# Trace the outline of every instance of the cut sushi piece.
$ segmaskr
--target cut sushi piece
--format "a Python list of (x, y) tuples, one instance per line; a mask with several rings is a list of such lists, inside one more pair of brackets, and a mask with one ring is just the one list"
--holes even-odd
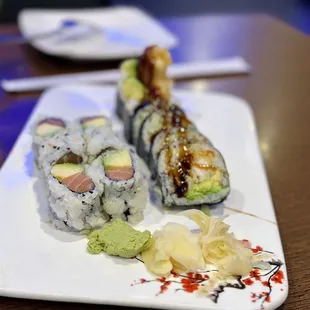
[(128, 221), (133, 224), (140, 222), (143, 218), (143, 212), (147, 203), (149, 194), (148, 191), (148, 185), (141, 170), (139, 159), (133, 149), (122, 146), (121, 148), (113, 150), (107, 150), (103, 151), (102, 155), (93, 161), (91, 164), (92, 169), (97, 173), (96, 180), (97, 178), (104, 188), (104, 193), (102, 199), (102, 204), (104, 209), (113, 219), (120, 218)]
[(205, 145), (209, 144), (212, 148), (212, 142), (205, 137), (199, 132), (197, 130), (193, 125), (188, 127), (176, 127), (168, 128), (167, 130), (163, 130), (158, 134), (157, 134), (152, 143), (149, 158), (149, 168), (152, 173), (152, 178), (155, 179), (157, 174), (157, 168), (156, 170), (159, 154), (165, 149), (169, 148), (174, 142), (190, 144), (197, 143), (201, 143)]
[(101, 197), (103, 193), (103, 187), (98, 181), (96, 173), (87, 166), (78, 165), (65, 163), (52, 166), (50, 174), (45, 177), (50, 210), (50, 216), (52, 221), (57, 228), (64, 230), (80, 231), (86, 229), (100, 228), (109, 218), (101, 204)]
[(97, 127), (102, 127), (107, 125), (107, 121), (105, 117), (101, 116), (94, 116), (90, 117), (86, 117), (81, 119), (80, 122), (82, 126), (83, 129)]
[(47, 118), (38, 123), (35, 132), (36, 135), (43, 137), (49, 137), (54, 135), (58, 132), (64, 129), (66, 126), (65, 122), (63, 120), (56, 118)]
[(80, 165), (73, 164), (69, 163), (65, 163), (61, 164), (57, 164), (53, 166), (51, 170), (51, 174), (58, 180), (61, 182), (68, 177), (69, 177), (78, 173), (80, 173), (84, 171), (84, 168)]
[(114, 180), (120, 181), (121, 180), (128, 180), (132, 178), (134, 173), (134, 170), (132, 166), (132, 161), (129, 152), (126, 150), (119, 150), (114, 153), (108, 155), (104, 157), (103, 162), (104, 167), (106, 175), (109, 179)]
[(166, 205), (175, 205), (184, 206), (191, 205), (212, 204), (217, 203), (225, 199), (230, 192), (229, 175), (223, 158), (219, 152), (208, 144), (176, 142), (171, 145), (167, 148), (161, 151), (158, 159), (157, 170), (158, 180), (163, 196), (163, 200)]
[(168, 131), (172, 128), (180, 128), (185, 131), (189, 128), (195, 129), (195, 127), (192, 123), (186, 116), (182, 109), (178, 105), (171, 104), (165, 109), (159, 109), (155, 108), (151, 114), (146, 118), (141, 127), (139, 140), (137, 144), (137, 150), (139, 155), (149, 164), (151, 159), (150, 156), (151, 147), (157, 135), (158, 135), (163, 131)]

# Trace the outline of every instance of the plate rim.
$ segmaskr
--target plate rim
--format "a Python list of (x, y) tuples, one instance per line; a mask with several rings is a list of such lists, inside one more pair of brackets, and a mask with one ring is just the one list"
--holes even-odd
[[(166, 36), (169, 37), (170, 42), (167, 44), (159, 44), (168, 49), (172, 49), (176, 47), (179, 43), (179, 38), (171, 31), (166, 27), (156, 18), (152, 15), (146, 11), (138, 7), (129, 5), (118, 5), (110, 7), (97, 7), (82, 9), (74, 8), (76, 9), (56, 9), (34, 8), (27, 8), (23, 9), (18, 13), (17, 18), (17, 22), (18, 28), (20, 32), (23, 36), (27, 37), (28, 34), (25, 33), (24, 25), (25, 21), (25, 15), (35, 13), (50, 13), (69, 12), (73, 13), (78, 12), (83, 12), (88, 15), (90, 11), (106, 11), (110, 10), (111, 11), (119, 9), (128, 9), (132, 11), (136, 11), (140, 14), (145, 16), (151, 23), (155, 24), (165, 32)], [(112, 53), (100, 56), (90, 57), (80, 56), (77, 54), (73, 54), (61, 52), (53, 52), (48, 49), (43, 48), (35, 41), (31, 42), (28, 42), (32, 47), (41, 52), (47, 55), (78, 61), (89, 61), (112, 60), (117, 60), (126, 58), (139, 56), (141, 53), (141, 49), (135, 51), (124, 53), (121, 55), (116, 55)]]

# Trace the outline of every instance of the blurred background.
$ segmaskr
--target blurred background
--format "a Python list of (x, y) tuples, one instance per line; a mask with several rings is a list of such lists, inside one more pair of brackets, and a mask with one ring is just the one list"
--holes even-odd
[(0, 0), (0, 23), (11, 23), (16, 21), (17, 14), (21, 9), (26, 8), (86, 8), (102, 6), (121, 5), (134, 5), (140, 7), (159, 18), (167, 16), (178, 16), (194, 14), (204, 14), (208, 13), (212, 14), (251, 13), (266, 13), (279, 18), (305, 33), (310, 35), (310, 0), (156, 0), (65, 0)]

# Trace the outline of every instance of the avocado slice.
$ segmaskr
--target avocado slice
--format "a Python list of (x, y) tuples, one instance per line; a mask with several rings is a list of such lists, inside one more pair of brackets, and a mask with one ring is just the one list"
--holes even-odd
[(41, 123), (41, 124), (37, 126), (36, 130), (36, 134), (43, 137), (48, 136), (52, 136), (56, 134), (58, 132), (64, 128), (62, 127), (54, 124), (46, 123)]
[(209, 194), (213, 194), (218, 192), (222, 190), (223, 188), (221, 184), (222, 172), (221, 174), (220, 170), (216, 170), (215, 174), (210, 177), (210, 178), (205, 180), (201, 182), (192, 184), (191, 188), (190, 189), (185, 196), (189, 200), (195, 200), (203, 197)]
[(80, 165), (73, 164), (69, 163), (66, 163), (62, 164), (57, 164), (52, 167), (51, 172), (52, 176), (56, 178), (60, 182), (66, 178), (71, 176), (72, 175), (83, 172), (84, 170), (84, 168)]
[(130, 167), (132, 166), (132, 162), (131, 157), (128, 151), (123, 149), (124, 150), (118, 150), (117, 152), (113, 153), (110, 154), (104, 157), (103, 162), (104, 168), (106, 169), (114, 167)]
[(145, 88), (141, 82), (137, 79), (133, 77), (128, 77), (123, 81), (122, 88), (122, 92), (125, 99), (130, 100), (128, 99), (133, 99), (139, 101), (143, 99), (145, 95)]
[(137, 68), (138, 60), (136, 59), (129, 59), (124, 61), (123, 61), (120, 67), (122, 73), (129, 77), (130, 76), (135, 77), (137, 72)]
[(132, 161), (129, 152), (126, 150), (120, 150), (112, 154), (107, 155), (103, 160), (103, 165), (105, 170), (105, 174), (110, 180), (119, 181), (123, 181), (128, 180), (132, 178), (134, 174), (134, 170), (132, 166)]
[(219, 181), (211, 180), (207, 180), (197, 184), (195, 184), (193, 185), (191, 190), (186, 194), (186, 198), (189, 200), (194, 200), (199, 199), (209, 194), (213, 194), (218, 192), (222, 190), (222, 188)]

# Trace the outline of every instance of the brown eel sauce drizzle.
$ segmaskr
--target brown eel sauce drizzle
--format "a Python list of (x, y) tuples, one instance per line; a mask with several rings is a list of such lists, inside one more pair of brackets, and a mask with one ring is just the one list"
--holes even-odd
[[(150, 139), (150, 143), (153, 144), (154, 141), (158, 134), (159, 134), (164, 131), (166, 132), (166, 136), (170, 128), (177, 128), (183, 131), (192, 124), (183, 111), (178, 107), (174, 105), (170, 105), (172, 106), (169, 106), (168, 111), (167, 110), (163, 110), (159, 111), (162, 115), (163, 119), (162, 127), (157, 131), (156, 131), (151, 135)], [(158, 113), (158, 111), (155, 111), (155, 113)]]
[(192, 159), (193, 157), (191, 153), (187, 148), (185, 144), (182, 142), (179, 147), (178, 157), (178, 161), (176, 167), (170, 167), (170, 163), (172, 155), (172, 150), (170, 147), (167, 152), (166, 162), (166, 166), (170, 168), (167, 174), (172, 178), (174, 185), (176, 194), (179, 198), (184, 197), (188, 189), (187, 177), (189, 174), (191, 169)]

